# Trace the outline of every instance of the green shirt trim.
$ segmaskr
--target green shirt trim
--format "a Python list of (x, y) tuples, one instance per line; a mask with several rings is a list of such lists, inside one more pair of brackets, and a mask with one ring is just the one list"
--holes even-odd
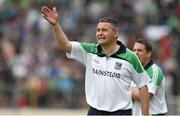
[[(139, 73), (142, 73), (143, 71), (142, 65), (141, 64), (138, 58), (132, 51), (125, 47), (122, 43), (118, 41), (117, 43), (121, 46), (119, 50), (117, 52), (110, 56), (111, 57), (112, 57), (125, 60), (131, 63), (136, 71)], [(97, 54), (100, 57), (106, 57), (106, 55), (102, 50), (101, 46), (97, 44), (91, 43), (87, 43), (83, 42), (85, 43), (80, 43), (81, 45), (87, 53)]]

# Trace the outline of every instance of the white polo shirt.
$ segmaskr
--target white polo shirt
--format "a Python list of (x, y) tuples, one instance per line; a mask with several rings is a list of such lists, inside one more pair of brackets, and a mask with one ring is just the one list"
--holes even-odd
[(91, 43), (85, 43), (71, 42), (72, 46), (72, 49), (70, 54), (67, 53), (67, 57), (70, 58), (75, 59), (82, 63), (86, 66), (85, 81), (85, 90), (87, 103), (91, 106), (99, 110), (109, 111), (110, 112), (119, 110), (123, 110), (130, 109), (132, 108), (131, 91), (130, 92), (131, 86), (131, 81), (134, 81), (137, 85), (140, 88), (149, 83), (150, 79), (149, 79), (147, 74), (144, 70), (140, 62), (135, 54), (124, 46), (120, 41), (116, 42), (120, 45), (120, 49), (115, 53), (109, 57), (104, 54), (100, 45), (98, 45)]
[[(149, 113), (152, 114), (160, 114), (167, 113), (167, 106), (165, 96), (165, 77), (163, 75), (162, 71), (159, 66), (154, 63), (152, 61), (150, 62), (144, 67), (148, 74), (151, 79), (150, 83), (148, 85), (148, 89), (149, 93), (152, 93), (153, 95), (153, 96), (150, 100)], [(133, 105), (133, 115), (136, 116), (140, 116), (142, 115), (141, 106), (139, 102), (135, 101)]]

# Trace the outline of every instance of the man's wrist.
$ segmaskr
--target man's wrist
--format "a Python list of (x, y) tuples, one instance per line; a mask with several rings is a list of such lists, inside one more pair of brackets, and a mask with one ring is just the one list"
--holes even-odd
[(59, 28), (59, 23), (54, 23), (56, 24), (51, 24), (52, 28), (57, 29), (55, 28)]

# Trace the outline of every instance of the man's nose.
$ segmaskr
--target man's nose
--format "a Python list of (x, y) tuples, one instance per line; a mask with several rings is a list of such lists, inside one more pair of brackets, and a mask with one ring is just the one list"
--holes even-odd
[(100, 31), (99, 33), (98, 31), (98, 35), (101, 36), (104, 34)]
[(133, 52), (137, 55), (138, 55), (138, 52), (136, 51)]

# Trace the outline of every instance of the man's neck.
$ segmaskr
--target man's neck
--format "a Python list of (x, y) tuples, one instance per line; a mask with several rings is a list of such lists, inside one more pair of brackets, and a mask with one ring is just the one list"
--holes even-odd
[(146, 61), (143, 65), (144, 68), (150, 61), (150, 59), (146, 60)]
[(102, 47), (103, 52), (104, 51), (106, 55), (110, 56), (119, 50), (120, 47), (121, 46), (116, 43), (109, 45), (105, 46), (104, 44)]

